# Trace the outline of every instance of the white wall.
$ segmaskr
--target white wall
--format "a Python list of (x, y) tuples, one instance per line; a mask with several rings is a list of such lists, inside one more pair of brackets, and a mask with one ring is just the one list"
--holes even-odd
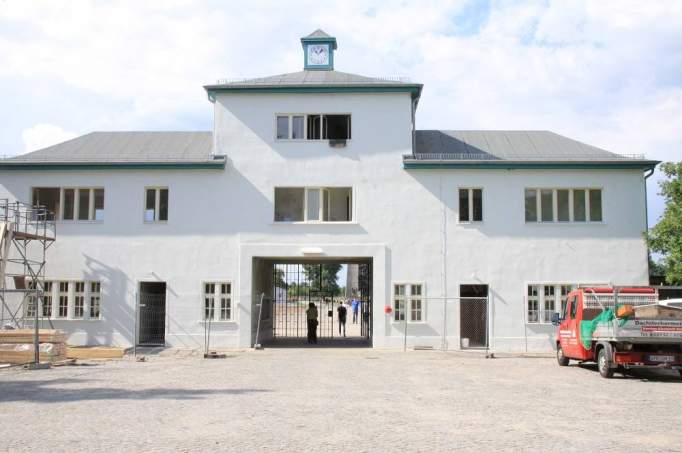
[[(48, 254), (48, 277), (102, 279), (102, 321), (54, 321), (57, 326), (71, 331), (71, 343), (128, 345), (133, 341), (134, 295), (138, 281), (155, 279), (168, 282), (167, 343), (178, 346), (201, 347), (203, 343), (201, 280), (232, 280), (234, 300), (238, 302), (236, 322), (214, 323), (212, 344), (216, 346), (249, 346), (251, 337), (252, 258), (262, 256), (300, 256), (302, 244), (321, 247), (327, 256), (372, 257), (374, 265), (374, 346), (402, 347), (402, 326), (391, 323), (382, 306), (390, 304), (391, 281), (424, 282), (427, 297), (443, 297), (443, 230), (446, 234), (445, 285), (447, 297), (457, 297), (460, 283), (488, 283), (493, 305), (493, 346), (498, 349), (549, 349), (552, 326), (525, 325), (525, 291), (528, 282), (612, 282), (618, 284), (647, 284), (647, 274), (642, 173), (630, 170), (403, 170), (401, 156), (411, 151), (411, 102), (408, 94), (344, 95), (219, 95), (215, 105), (217, 152), (229, 156), (226, 170), (201, 170), (0, 172), (0, 195), (29, 201), (31, 186), (105, 186), (105, 220), (101, 223), (58, 223), (58, 240)], [(276, 186), (321, 186), (354, 187), (354, 221), (346, 224), (275, 224), (273, 201)], [(603, 187), (603, 223), (588, 225), (525, 224), (524, 217), (524, 187)], [(346, 148), (333, 149), (324, 142), (287, 142), (274, 140), (275, 113), (352, 113), (353, 137)], [(169, 186), (170, 204), (168, 224), (144, 224), (143, 217), (144, 186)], [(457, 224), (457, 191), (459, 187), (483, 187), (484, 221), (479, 224)], [(440, 344), (443, 326), (441, 302), (429, 302), (426, 324), (409, 326), (410, 344)], [(447, 310), (449, 346), (459, 347), (458, 306), (453, 301)]]

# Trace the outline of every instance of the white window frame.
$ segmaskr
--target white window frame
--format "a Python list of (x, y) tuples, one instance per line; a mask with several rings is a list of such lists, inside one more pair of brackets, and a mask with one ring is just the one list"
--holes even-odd
[[(406, 311), (407, 305), (407, 300), (409, 288), (409, 284), (401, 282), (392, 282), (392, 297), (391, 301), (392, 313), (391, 319), (393, 323), (401, 323), (405, 322), (408, 318)], [(403, 287), (403, 294), (396, 294), (396, 289), (397, 285)], [(397, 319), (395, 318), (401, 314), (402, 314), (402, 319)]]
[[(146, 224), (163, 224), (167, 223), (170, 216), (170, 191), (168, 186), (145, 186), (143, 193), (143, 222)], [(147, 206), (146, 208), (147, 194), (148, 190), (155, 190), (155, 195), (154, 220), (147, 220), (146, 216)], [(165, 190), (163, 189), (167, 190), (168, 196), (168, 206), (167, 219), (163, 220), (159, 220), (160, 212), (160, 196), (161, 190)]]
[[(86, 307), (89, 305), (86, 296), (88, 282), (82, 280), (73, 282), (74, 289), (73, 304), (72, 315), (73, 319), (85, 319), (86, 315)], [(82, 298), (82, 315), (77, 317), (76, 312), (78, 298)], [(82, 285), (83, 291), (78, 293), (77, 289), (79, 285)]]
[[(101, 281), (97, 280), (86, 281), (87, 298), (86, 299), (86, 312), (87, 318), (93, 320), (97, 320), (101, 319), (102, 305), (102, 285)], [(97, 316), (92, 316), (93, 298), (97, 297)], [(98, 287), (98, 291), (92, 291), (92, 285), (97, 283)]]
[[(301, 142), (318, 142), (328, 140), (324, 138), (316, 139), (308, 139), (308, 116), (339, 116), (344, 115), (350, 117), (350, 126), (351, 138), (347, 138), (345, 142), (350, 142), (353, 136), (352, 129), (352, 114), (349, 112), (337, 112), (331, 113), (328, 112), (324, 113), (275, 113), (274, 122), (274, 141)], [(293, 132), (293, 117), (297, 117), (302, 115), (303, 119), (303, 138), (297, 139), (292, 138)], [(288, 138), (278, 138), (277, 129), (277, 119), (280, 117), (288, 117)], [(320, 137), (323, 137), (323, 127), (324, 121), (320, 120)]]
[[(310, 186), (306, 187), (296, 186), (276, 186), (273, 190), (273, 223), (278, 224), (353, 224), (357, 223), (355, 209), (356, 200), (355, 189), (353, 186)], [(276, 189), (301, 189), (304, 191), (303, 204), (303, 221), (282, 221), (274, 220), (276, 208), (274, 204)], [(324, 221), (324, 191), (334, 190), (332, 189), (350, 189), (351, 198), (349, 207), (351, 220), (345, 221)], [(318, 220), (308, 220), (308, 197), (309, 191), (318, 190), (319, 194)], [(331, 195), (328, 202), (331, 203)]]
[[(406, 322), (409, 324), (422, 324), (426, 323), (426, 317), (427, 313), (426, 304), (426, 286), (424, 281), (393, 281), (391, 288), (391, 305), (392, 311), (391, 318), (391, 322), (395, 324), (401, 324)], [(421, 320), (416, 321), (412, 319), (412, 302), (418, 299), (421, 303)], [(404, 315), (404, 319), (400, 320), (395, 320), (396, 313), (395, 300), (401, 301)], [(405, 286), (405, 295), (396, 295), (395, 290), (396, 286)], [(412, 295), (412, 286), (421, 286), (421, 293), (416, 297)]]
[[(49, 291), (45, 291), (43, 294), (44, 299), (49, 298), (47, 301), (48, 304), (44, 304), (45, 300), (41, 306), (41, 316), (50, 319), (54, 318), (54, 307), (55, 309), (54, 295), (55, 281), (46, 279), (44, 281), (44, 286), (49, 282)], [(49, 303), (50, 315), (48, 316), (45, 315), (45, 308)]]
[[(595, 283), (580, 283), (560, 281), (545, 281), (543, 282), (527, 282), (524, 287), (525, 319), (526, 324), (539, 325), (550, 325), (551, 321), (552, 313), (562, 313), (563, 306), (570, 291), (587, 286), (602, 286), (607, 284), (603, 282)], [(533, 286), (538, 287), (537, 298), (537, 308), (536, 312), (537, 320), (531, 320), (529, 306), (531, 296), (528, 295), (528, 287)], [(553, 297), (554, 309), (550, 310), (545, 309), (546, 297)], [(545, 286), (550, 286), (554, 288), (552, 296), (545, 296)], [(561, 293), (562, 287), (570, 287), (566, 294)]]
[[(483, 187), (458, 187), (457, 192), (457, 201), (458, 205), (457, 208), (458, 222), (463, 224), (478, 223), (483, 223), (484, 217), (484, 200), (483, 202), (484, 192)], [(468, 216), (469, 220), (463, 220), (459, 218), (460, 209), (459, 202), (460, 204), (459, 190), (468, 190)], [(474, 210), (473, 199), (473, 190), (481, 190), (481, 220), (474, 220), (473, 217)]]
[[(600, 224), (605, 223), (604, 206), (604, 189), (600, 187), (558, 187), (554, 188), (544, 187), (526, 187), (523, 192), (524, 208), (525, 212), (525, 201), (526, 191), (534, 190), (536, 195), (536, 220), (532, 221), (526, 220), (524, 215), (524, 222), (527, 224), (556, 224), (560, 225), (573, 224), (581, 225), (588, 224)], [(591, 220), (589, 193), (593, 190), (600, 190), (601, 198), (601, 220)], [(568, 190), (568, 199), (569, 221), (558, 220), (558, 190)], [(542, 221), (542, 207), (541, 190), (552, 190), (552, 220)], [(582, 190), (585, 194), (585, 221), (576, 221), (574, 209), (574, 193)]]
[[(73, 287), (70, 281), (66, 280), (58, 280), (56, 287), (56, 293), (57, 297), (55, 299), (56, 305), (56, 309), (53, 313), (54, 319), (68, 319), (70, 314), (70, 306), (69, 302), (71, 298), (70, 294)], [(62, 298), (66, 297), (66, 314), (62, 316)], [(62, 291), (62, 283), (66, 283), (66, 292)]]
[[(232, 280), (218, 279), (207, 279), (205, 280), (201, 280), (201, 288), (200, 292), (201, 296), (201, 309), (200, 318), (201, 322), (208, 322), (209, 318), (206, 315), (206, 307), (205, 303), (206, 293), (206, 285), (214, 285), (212, 297), (213, 297), (213, 307), (211, 323), (230, 323), (236, 321), (235, 312), (235, 308), (234, 285)], [(230, 317), (227, 319), (221, 319), (222, 310), (221, 303), (222, 294), (221, 291), (221, 285), (225, 284), (230, 285), (230, 291), (228, 297), (230, 304)]]
[[(39, 186), (35, 186), (30, 188), (32, 196), (35, 189), (55, 188), (59, 190), (59, 212), (54, 213), (56, 220), (61, 223), (101, 223), (105, 220), (97, 220), (95, 217), (95, 190), (101, 189), (104, 193), (105, 202), (104, 205), (106, 210), (106, 191), (104, 186), (61, 186), (57, 187)], [(65, 195), (65, 190), (74, 190), (73, 219), (64, 219), (65, 205), (64, 207)], [(81, 220), (78, 217), (80, 206), (80, 191), (89, 191), (88, 210), (88, 219)], [(32, 204), (35, 201), (31, 200)]]
[[(102, 319), (102, 280), (93, 280), (73, 278), (46, 278), (44, 281), (51, 284), (50, 290), (43, 295), (47, 298), (50, 305), (51, 312), (51, 316), (45, 316), (44, 307), (41, 306), (41, 317), (47, 319), (59, 321), (98, 321)], [(93, 295), (99, 297), (99, 317), (93, 317), (90, 315), (91, 303)], [(83, 317), (75, 317), (75, 309), (76, 297), (83, 297)], [(59, 316), (60, 300), (61, 296), (66, 296), (67, 300), (67, 316)], [(91, 287), (92, 283), (99, 283), (99, 293), (95, 293), (91, 291)], [(81, 294), (76, 292), (76, 284), (84, 283), (84, 290)], [(60, 290), (60, 283), (68, 283), (68, 289), (65, 293)]]
[[(38, 308), (39, 310), (38, 299), (36, 296), (30, 295), (26, 298), (27, 304), (25, 307), (24, 313), (27, 318), (35, 318)], [(32, 291), (34, 289), (32, 281), (28, 280), (26, 286), (27, 289)], [(40, 309), (42, 310), (42, 306)]]

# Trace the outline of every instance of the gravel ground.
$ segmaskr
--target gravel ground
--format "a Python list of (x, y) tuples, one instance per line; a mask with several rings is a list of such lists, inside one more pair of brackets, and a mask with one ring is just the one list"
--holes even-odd
[(207, 360), (177, 352), (150, 356), (146, 363), (128, 359), (34, 371), (0, 369), (0, 449), (4, 451), (255, 451), (452, 451), (457, 449), (483, 451), (654, 451), (682, 451), (682, 380), (676, 372), (643, 373), (609, 380), (601, 379), (593, 366), (558, 367), (552, 358), (507, 358), (487, 359), (476, 354), (412, 351), (407, 353), (364, 349), (290, 349), (231, 352), (226, 359)]

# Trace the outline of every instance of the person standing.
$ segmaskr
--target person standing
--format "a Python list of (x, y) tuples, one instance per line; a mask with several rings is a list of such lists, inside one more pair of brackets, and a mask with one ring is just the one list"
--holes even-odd
[(341, 300), (338, 307), (337, 306), (338, 317), (339, 331), (339, 335), (343, 334), (344, 337), (346, 337), (346, 328), (347, 312), (347, 308)]
[(353, 315), (353, 319), (352, 320), (353, 324), (356, 324), (358, 319), (359, 305), (360, 305), (359, 301), (355, 298), (353, 298), (351, 302), (351, 307)]
[(307, 325), (307, 338), (309, 344), (317, 344), (317, 337), (318, 315), (318, 311), (314, 303), (310, 302), (307, 311), (306, 309)]

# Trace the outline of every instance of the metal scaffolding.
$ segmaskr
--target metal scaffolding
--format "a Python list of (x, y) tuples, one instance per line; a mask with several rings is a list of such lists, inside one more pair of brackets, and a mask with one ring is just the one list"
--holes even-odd
[(35, 363), (39, 362), (38, 332), (41, 322), (53, 326), (50, 320), (52, 307), (48, 302), (51, 296), (45, 287), (46, 250), (54, 243), (56, 236), (55, 214), (43, 206), (35, 206), (17, 201), (11, 202), (7, 199), (0, 199), (0, 329), (11, 329), (34, 328), (34, 340)]

